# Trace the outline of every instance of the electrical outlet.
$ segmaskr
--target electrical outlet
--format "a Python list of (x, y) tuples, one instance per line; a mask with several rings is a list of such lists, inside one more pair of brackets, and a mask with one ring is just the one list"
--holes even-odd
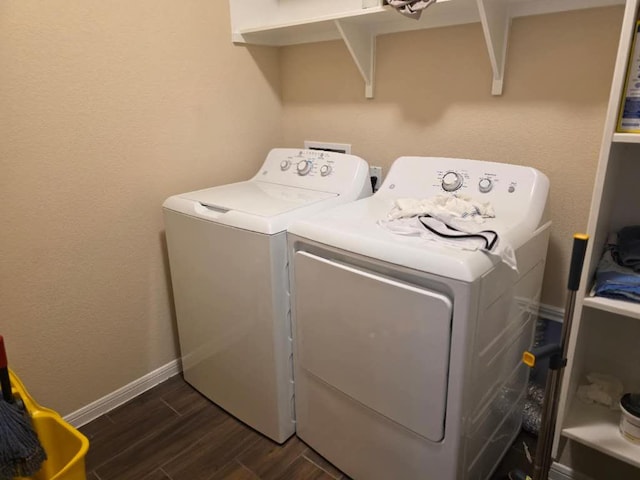
[(321, 150), (339, 153), (351, 154), (351, 145), (349, 144), (334, 143), (314, 141), (308, 141), (304, 140), (304, 148), (312, 150)]
[(370, 176), (372, 180), (372, 185), (374, 193), (380, 186), (382, 181), (382, 167), (378, 166), (370, 166)]

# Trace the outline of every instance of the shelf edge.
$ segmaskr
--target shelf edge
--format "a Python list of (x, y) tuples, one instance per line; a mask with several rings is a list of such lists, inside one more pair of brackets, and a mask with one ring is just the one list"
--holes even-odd
[(616, 314), (634, 318), (636, 319), (640, 319), (640, 304), (621, 300), (610, 299), (603, 297), (585, 297), (583, 301), (583, 305), (590, 308), (601, 310)]
[[(588, 405), (574, 397), (571, 406), (570, 412), (565, 424), (571, 426), (565, 427), (561, 430), (562, 435), (566, 437), (635, 467), (640, 468), (640, 447), (624, 439), (619, 432), (618, 425), (620, 412), (609, 410), (605, 407), (596, 405)], [(590, 419), (588, 425), (586, 419)]]

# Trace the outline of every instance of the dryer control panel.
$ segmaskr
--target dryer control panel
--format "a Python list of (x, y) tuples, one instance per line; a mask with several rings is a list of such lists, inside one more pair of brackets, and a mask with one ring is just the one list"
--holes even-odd
[(481, 202), (489, 202), (506, 223), (513, 223), (530, 216), (533, 224), (540, 218), (545, 207), (549, 185), (548, 177), (534, 168), (517, 165), (466, 159), (437, 157), (399, 157), (392, 165), (384, 182), (376, 193), (379, 197), (424, 199), (439, 195), (464, 195)]
[(260, 170), (253, 180), (329, 192), (338, 193), (348, 191), (356, 185), (362, 185), (362, 179), (368, 176), (368, 164), (362, 159), (353, 155), (323, 151), (300, 149), (277, 148), (270, 151)]
[[(477, 193), (482, 194), (487, 194), (492, 191), (494, 187), (498, 187), (502, 184), (501, 175), (495, 172), (488, 171), (476, 172), (471, 172), (467, 169), (460, 169), (456, 170), (437, 170), (437, 177), (440, 182), (441, 189), (445, 192), (450, 192), (463, 191), (467, 194)], [(508, 193), (514, 193), (517, 185), (517, 180), (508, 184), (507, 189)]]

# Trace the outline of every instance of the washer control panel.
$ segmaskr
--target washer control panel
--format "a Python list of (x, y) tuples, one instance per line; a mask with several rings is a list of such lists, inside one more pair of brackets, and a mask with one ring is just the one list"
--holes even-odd
[(326, 191), (339, 191), (345, 188), (351, 188), (355, 177), (361, 178), (368, 177), (368, 166), (365, 161), (358, 157), (353, 155), (324, 151), (301, 149), (277, 148), (270, 151), (256, 179), (262, 181)]
[(333, 170), (333, 165), (335, 161), (330, 152), (307, 150), (298, 150), (297, 153), (288, 156), (280, 162), (280, 170), (285, 171), (292, 169), (297, 175), (302, 176), (318, 173), (323, 177), (330, 175)]

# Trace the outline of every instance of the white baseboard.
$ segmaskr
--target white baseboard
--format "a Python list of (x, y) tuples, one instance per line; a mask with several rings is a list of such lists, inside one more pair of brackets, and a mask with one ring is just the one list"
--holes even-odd
[(550, 469), (548, 479), (551, 480), (592, 480), (591, 478), (568, 467), (562, 464), (555, 462), (553, 462)]
[(64, 417), (65, 421), (77, 428), (84, 425), (132, 399), (182, 371), (181, 364), (178, 358), (115, 391)]

